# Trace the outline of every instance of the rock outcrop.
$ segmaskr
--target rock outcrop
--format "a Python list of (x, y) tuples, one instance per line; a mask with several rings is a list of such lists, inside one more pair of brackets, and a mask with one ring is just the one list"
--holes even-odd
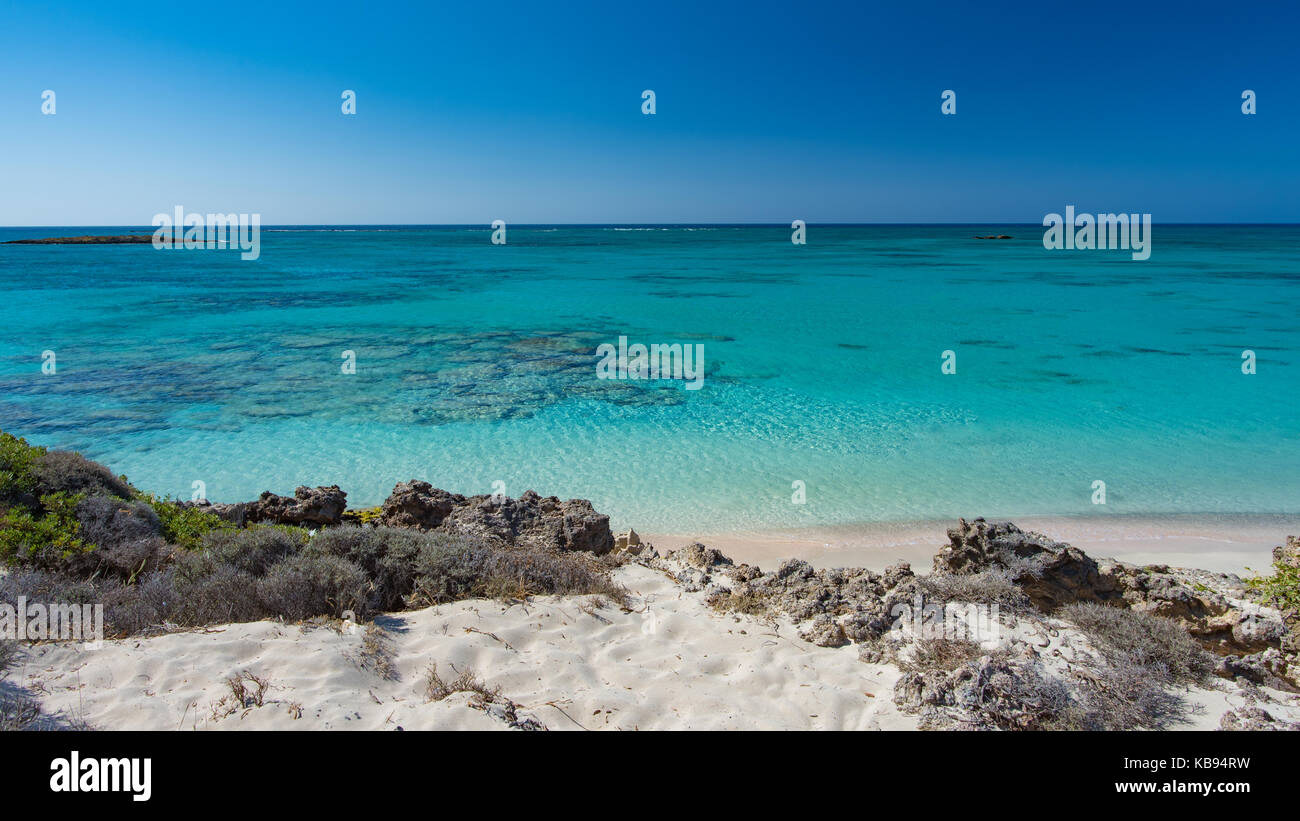
[(1044, 677), (1033, 659), (986, 655), (950, 671), (906, 672), (895, 685), (893, 701), (904, 712), (922, 715), (922, 729), (1011, 730), (1049, 729), (1058, 725), (1068, 704), (1068, 696), (1063, 686)]
[(1278, 719), (1262, 708), (1251, 706), (1245, 706), (1227, 712), (1221, 717), (1219, 729), (1229, 731), (1269, 731), (1288, 730), (1293, 731), (1300, 730), (1300, 723), (1293, 723)]
[(254, 523), (280, 524), (313, 527), (341, 525), (346, 507), (346, 493), (336, 485), (311, 488), (302, 485), (296, 489), (293, 497), (281, 496), (266, 490), (256, 501), (234, 504), (212, 504), (204, 500), (194, 505), (238, 526)]
[(987, 522), (980, 517), (971, 522), (961, 519), (958, 527), (948, 530), (950, 544), (941, 549), (933, 560), (933, 573), (938, 574), (971, 574), (996, 569), (1004, 571), (1041, 611), (1050, 613), (1062, 605), (1078, 601), (1111, 602), (1121, 598), (1122, 592), (1113, 577), (1103, 573), (1097, 562), (1077, 548), (1036, 533), (1023, 531), (1010, 522)]
[(397, 484), (382, 506), (378, 522), (386, 526), (432, 530), (438, 528), (455, 507), (466, 502), (466, 497), (433, 487), (427, 482), (414, 480)]
[(883, 574), (860, 568), (815, 570), (808, 562), (791, 558), (768, 574), (749, 564), (737, 565), (718, 551), (697, 543), (667, 554), (664, 558), (652, 561), (650, 565), (667, 572), (688, 591), (705, 590), (708, 602), (719, 609), (756, 614), (783, 615), (799, 625), (802, 638), (820, 646), (834, 647), (877, 640), (890, 628), (896, 619), (895, 605), (910, 600), (915, 592), (915, 577), (908, 565), (901, 564), (888, 568)]
[[(255, 501), (237, 504), (185, 503), (211, 512), (241, 527), (247, 524), (267, 523), (322, 527), (361, 523), (451, 533), (512, 545), (522, 545), (567, 551), (585, 551), (601, 555), (615, 547), (608, 516), (596, 512), (589, 501), (578, 499), (563, 501), (555, 497), (543, 497), (530, 489), (517, 499), (492, 495), (464, 496), (436, 488), (427, 482), (416, 480), (398, 484), (380, 508), (360, 516), (346, 509), (346, 493), (337, 486), (296, 489), (293, 498), (265, 492)], [(633, 532), (637, 548), (643, 547)]]
[(428, 531), (437, 530), (506, 543), (569, 551), (585, 551), (599, 555), (610, 551), (615, 546), (607, 515), (597, 513), (589, 501), (578, 499), (562, 501), (556, 497), (543, 497), (530, 489), (518, 498), (491, 495), (463, 496), (435, 488), (423, 480), (399, 483), (382, 507), (378, 523), (395, 527), (410, 527)]
[(1255, 653), (1278, 645), (1287, 630), (1276, 615), (1248, 602), (1244, 583), (1237, 576), (1153, 565), (1142, 567), (1114, 561), (1094, 559), (1079, 549), (1037, 533), (1023, 531), (1010, 522), (988, 522), (979, 517), (971, 523), (961, 519), (957, 528), (948, 530), (949, 542), (934, 558), (934, 574), (972, 574), (995, 570), (1003, 572), (1027, 595), (1038, 610), (1050, 614), (1063, 605), (1075, 602), (1093, 602), (1128, 608), (1175, 620), (1210, 650), (1219, 653)]

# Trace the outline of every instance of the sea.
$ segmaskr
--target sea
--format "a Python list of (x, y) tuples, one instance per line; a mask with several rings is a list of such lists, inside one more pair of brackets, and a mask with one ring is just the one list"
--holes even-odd
[[(482, 226), (263, 226), (258, 260), (242, 260), (238, 250), (162, 249), (139, 245), (0, 245), (0, 429), (49, 447), (78, 450), (158, 495), (236, 502), (305, 485), (340, 485), (353, 508), (380, 504), (398, 482), (417, 478), (462, 494), (524, 492), (589, 499), (621, 529), (721, 532), (930, 520), (954, 517), (1300, 514), (1300, 225), (1164, 225), (1156, 223), (1146, 261), (1124, 250), (1048, 250), (1037, 225), (808, 225), (805, 244), (794, 244), (790, 225), (510, 225), (502, 245)], [(600, 350), (624, 344), (689, 346), (700, 356), (698, 380), (603, 377)], [(1, 240), (152, 230), (101, 225), (70, 228), (0, 228)]]

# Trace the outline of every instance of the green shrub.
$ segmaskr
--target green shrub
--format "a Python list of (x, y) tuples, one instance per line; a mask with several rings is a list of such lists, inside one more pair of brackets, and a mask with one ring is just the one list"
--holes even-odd
[(94, 548), (81, 537), (81, 527), (76, 515), (76, 507), (84, 498), (81, 494), (51, 493), (40, 497), (40, 510), (35, 512), (22, 507), (13, 507), (0, 514), (0, 562), (10, 565), (28, 564), (47, 565), (59, 559), (66, 559)]
[(44, 448), (29, 446), (24, 439), (0, 431), (0, 507), (8, 504), (21, 503), (26, 499), (33, 499), (37, 488), (37, 481), (34, 471), (35, 464), (46, 452)]
[(202, 545), (212, 561), (219, 565), (229, 565), (255, 576), (264, 576), (271, 566), (299, 552), (307, 542), (308, 532), (302, 529), (287, 526), (265, 525), (254, 525), (242, 530), (226, 529), (213, 530), (204, 535)]
[(204, 536), (212, 531), (236, 529), (234, 525), (222, 519), (214, 513), (190, 506), (181, 504), (169, 498), (159, 498), (149, 493), (141, 493), (136, 497), (150, 506), (157, 516), (162, 526), (162, 534), (169, 542), (191, 550), (200, 547)]
[(1276, 561), (1273, 564), (1274, 573), (1269, 576), (1256, 575), (1246, 581), (1247, 586), (1261, 601), (1280, 610), (1287, 611), (1300, 610), (1300, 567)]

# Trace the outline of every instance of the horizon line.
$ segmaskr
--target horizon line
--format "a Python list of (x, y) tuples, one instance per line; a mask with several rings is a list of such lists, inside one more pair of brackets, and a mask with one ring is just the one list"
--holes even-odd
[[(507, 226), (522, 227), (673, 227), (682, 226), (789, 227), (789, 221), (696, 221), (674, 222), (512, 222), (507, 221)], [(813, 221), (803, 220), (807, 226), (850, 227), (1009, 226), (1046, 227), (1040, 222), (990, 221), (890, 222)], [(324, 228), (369, 227), (403, 228), (482, 227), (491, 230), (491, 222), (435, 223), (290, 223), (263, 223), (262, 228)], [(82, 223), (57, 225), (16, 224), (0, 225), (0, 229), (20, 228), (25, 229), (124, 228), (156, 231), (158, 226), (121, 223)], [(1172, 226), (1300, 226), (1300, 221), (1277, 221), (1269, 222), (1247, 221), (1189, 221), (1157, 222), (1153, 220), (1152, 224)]]

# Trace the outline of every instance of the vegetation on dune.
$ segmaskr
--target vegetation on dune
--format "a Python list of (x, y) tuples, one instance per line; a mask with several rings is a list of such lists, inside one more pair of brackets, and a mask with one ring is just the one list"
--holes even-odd
[(148, 493), (139, 493), (137, 498), (150, 506), (158, 518), (162, 528), (162, 536), (169, 542), (188, 549), (194, 549), (199, 547), (205, 534), (215, 530), (234, 529), (233, 525), (221, 519), (215, 514), (193, 506), (183, 505), (169, 498), (160, 498)]
[(0, 561), (10, 569), (0, 580), (0, 601), (28, 600), (105, 604), (105, 631), (118, 637), (166, 626), (194, 626), (275, 618), (302, 620), (319, 616), (365, 618), (379, 612), (479, 597), (518, 599), (541, 594), (600, 594), (621, 602), (627, 594), (609, 578), (608, 567), (589, 555), (491, 543), (441, 533), (348, 524), (312, 531), (296, 526), (256, 524), (239, 527), (202, 508), (141, 492), (106, 468), (79, 455), (32, 446), (21, 438), (0, 432)]
[(80, 525), (75, 516), (76, 506), (85, 498), (80, 494), (53, 493), (41, 495), (36, 510), (14, 505), (0, 513), (0, 560), (7, 564), (47, 565), (94, 548), (80, 537)]
[(1179, 624), (1169, 619), (1125, 608), (1080, 602), (1064, 606), (1057, 615), (1082, 630), (1108, 663), (1116, 667), (1131, 665), (1147, 669), (1151, 675), (1176, 684), (1203, 684), (1211, 678), (1215, 663), (1210, 654)]
[(1246, 581), (1247, 586), (1261, 601), (1282, 611), (1293, 613), (1300, 610), (1300, 566), (1279, 560), (1273, 563), (1273, 574), (1266, 576), (1256, 575)]

